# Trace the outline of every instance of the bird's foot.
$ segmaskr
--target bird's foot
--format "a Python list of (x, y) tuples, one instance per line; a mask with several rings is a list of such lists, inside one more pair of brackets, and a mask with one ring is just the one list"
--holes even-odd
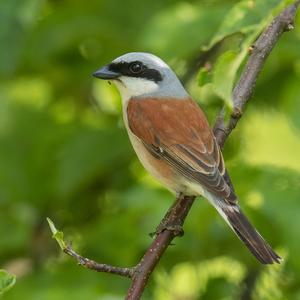
[(149, 234), (151, 238), (161, 233), (166, 230), (173, 232), (174, 236), (178, 236), (180, 237), (184, 235), (184, 231), (182, 227), (182, 225), (178, 224), (165, 224), (161, 223), (156, 229), (156, 231)]

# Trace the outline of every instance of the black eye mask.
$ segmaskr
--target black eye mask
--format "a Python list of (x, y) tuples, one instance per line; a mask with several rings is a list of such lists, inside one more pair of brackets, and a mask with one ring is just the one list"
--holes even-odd
[(162, 81), (162, 76), (160, 72), (154, 69), (151, 69), (144, 65), (142, 62), (138, 61), (127, 63), (129, 62), (123, 62), (113, 63), (109, 64), (108, 68), (109, 70), (114, 72), (119, 73), (122, 75), (130, 77), (143, 78), (156, 82)]

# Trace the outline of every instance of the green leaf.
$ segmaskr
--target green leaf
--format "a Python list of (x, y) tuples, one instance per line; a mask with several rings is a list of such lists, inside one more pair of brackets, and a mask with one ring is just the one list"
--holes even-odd
[(254, 39), (257, 33), (251, 35), (243, 41), (240, 52), (230, 50), (224, 53), (218, 58), (214, 67), (213, 72), (212, 78), (213, 88), (215, 92), (225, 103), (227, 107), (231, 110), (233, 106), (232, 92), (238, 70), (242, 63), (248, 53), (249, 46)]
[(287, 6), (288, 1), (276, 0), (254, 1), (245, 0), (239, 2), (233, 6), (227, 14), (219, 28), (216, 32), (208, 46), (210, 48), (217, 43), (226, 37), (238, 32), (241, 33), (246, 34), (254, 32), (261, 28), (261, 21), (265, 24), (269, 23), (270, 19), (273, 17), (274, 13), (278, 13), (286, 4)]
[(226, 37), (235, 33), (242, 33), (245, 37), (240, 46), (239, 51), (229, 50), (222, 54), (217, 60), (214, 66), (212, 80), (214, 91), (225, 103), (230, 110), (233, 108), (232, 93), (237, 73), (241, 65), (248, 53), (248, 49), (254, 42), (257, 37), (263, 30), (271, 20), (275, 11), (277, 12), (279, 7), (283, 7), (287, 1), (269, 0), (260, 2), (248, 1), (241, 1), (232, 8), (224, 20), (219, 30), (212, 39), (208, 47), (209, 48)]
[(58, 231), (54, 224), (50, 218), (47, 218), (48, 223), (50, 228), (53, 235), (52, 236), (57, 242), (62, 250), (66, 249), (67, 247), (63, 239), (64, 234), (63, 233), (62, 231)]
[(2, 269), (0, 269), (0, 296), (6, 292), (10, 289), (11, 289), (14, 284), (15, 284), (16, 280), (16, 276), (11, 274), (6, 271)]
[(209, 68), (206, 66), (203, 67), (199, 69), (201, 70), (199, 70), (197, 78), (198, 84), (200, 87), (210, 82), (211, 82), (211, 75), (210, 68)]
[(231, 109), (233, 107), (232, 94), (233, 81), (238, 67), (240, 62), (237, 58), (238, 58), (238, 54), (233, 51), (228, 51), (221, 55), (218, 59), (215, 66), (213, 73), (213, 84), (214, 90), (218, 96), (222, 98), (227, 106)]

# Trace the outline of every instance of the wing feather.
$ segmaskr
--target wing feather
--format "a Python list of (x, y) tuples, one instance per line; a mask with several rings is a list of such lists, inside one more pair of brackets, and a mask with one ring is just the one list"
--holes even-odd
[(235, 203), (236, 197), (229, 177), (226, 171), (221, 151), (211, 130), (205, 116), (200, 108), (195, 102), (190, 99), (181, 100), (175, 99), (157, 99), (153, 98), (141, 99), (131, 98), (128, 104), (127, 111), (128, 122), (130, 130), (141, 140), (149, 151), (158, 158), (163, 159), (185, 177), (204, 186), (210, 192), (225, 199), (230, 202)]

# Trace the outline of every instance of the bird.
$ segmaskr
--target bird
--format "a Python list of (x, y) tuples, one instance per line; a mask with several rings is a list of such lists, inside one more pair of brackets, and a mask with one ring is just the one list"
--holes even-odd
[(281, 258), (271, 247), (251, 224), (243, 212), (224, 163), (223, 155), (206, 117), (199, 105), (192, 99), (175, 73), (164, 61), (154, 54), (143, 52), (130, 52), (116, 58), (93, 73), (94, 77), (114, 83), (120, 93), (122, 101), (123, 119), (131, 143), (141, 163), (147, 171), (169, 190), (179, 195), (192, 196), (202, 196), (207, 199), (223, 218), (229, 226), (255, 257), (263, 264), (281, 263)]

